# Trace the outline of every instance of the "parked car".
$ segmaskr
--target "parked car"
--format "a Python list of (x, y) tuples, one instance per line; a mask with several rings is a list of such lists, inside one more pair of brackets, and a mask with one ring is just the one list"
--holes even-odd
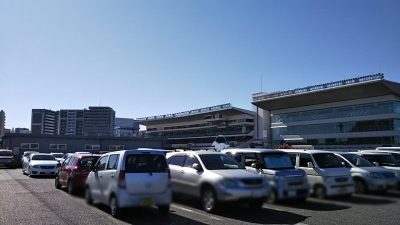
[(327, 151), (315, 150), (295, 150), (281, 149), (289, 154), (296, 168), (302, 169), (306, 172), (308, 181), (310, 188), (310, 193), (319, 198), (324, 198), (330, 196), (350, 196), (354, 191), (354, 183), (349, 170), (344, 167), (333, 153)]
[(267, 200), (268, 203), (274, 203), (277, 201), (287, 199), (295, 199), (303, 201), (309, 196), (309, 188), (306, 174), (303, 170), (295, 169), (293, 164), (288, 154), (282, 151), (270, 149), (255, 149), (251, 148), (249, 149), (229, 149), (220, 151), (230, 156), (245, 166), (246, 169), (253, 172), (261, 174), (268, 178), (272, 187), (272, 190)]
[(393, 189), (397, 187), (397, 182), (395, 173), (394, 173), (389, 170), (382, 167), (377, 167), (371, 163), (369, 161), (354, 153), (335, 153), (338, 157), (339, 161), (347, 168), (349, 169), (353, 178), (355, 185), (355, 192), (360, 193), (365, 193), (369, 191), (385, 191), (389, 189)]
[(170, 174), (164, 153), (157, 150), (125, 150), (107, 153), (101, 156), (87, 177), (85, 196), (87, 203), (98, 202), (110, 206), (112, 216), (117, 217), (119, 216), (121, 208), (158, 206), (158, 210), (162, 213), (168, 213), (172, 197), (170, 181)]
[(361, 156), (376, 166), (380, 166), (390, 170), (396, 174), (396, 177), (398, 182), (398, 186), (400, 189), (400, 166), (396, 161), (396, 160), (391, 154), (383, 152), (367, 151), (359, 151), (361, 152), (356, 153)]
[(62, 153), (49, 153), (54, 156), (57, 161), (60, 162), (63, 160), (64, 154)]
[[(400, 151), (398, 150), (394, 150), (397, 148), (393, 147), (392, 148), (392, 149), (385, 150), (385, 148), (382, 148), (382, 150), (370, 150), (370, 152), (373, 152), (378, 153), (376, 152), (383, 153), (388, 153), (394, 157), (398, 165), (399, 163), (400, 165)], [(369, 152), (369, 150), (367, 151), (362, 151), (365, 152)], [(388, 146), (387, 148), (389, 148)]]
[(28, 174), (29, 176), (33, 176), (48, 175), (55, 176), (57, 171), (58, 164), (59, 164), (57, 160), (53, 156), (49, 154), (39, 153), (34, 153), (30, 154), (26, 161), (25, 161), (22, 169), (24, 174)]
[(66, 160), (59, 166), (57, 174), (55, 180), (55, 187), (58, 189), (67, 188), (69, 194), (74, 194), (78, 190), (83, 190), (85, 187), (87, 177), (90, 171), (90, 166), (94, 165), (100, 157), (100, 155), (88, 154), (70, 154)]
[(253, 208), (260, 208), (263, 204), (270, 192), (271, 188), (267, 180), (264, 176), (247, 171), (244, 166), (225, 154), (219, 152), (205, 151), (185, 151), (187, 152), (168, 153), (167, 156), (169, 165), (171, 172), (171, 182), (173, 192), (190, 196), (200, 198), (203, 209), (208, 212), (212, 212), (216, 210), (221, 202), (236, 202), (241, 201), (247, 203)]
[(11, 168), (15, 168), (16, 165), (15, 164), (13, 152), (12, 150), (2, 149), (0, 149), (0, 166), (5, 166)]

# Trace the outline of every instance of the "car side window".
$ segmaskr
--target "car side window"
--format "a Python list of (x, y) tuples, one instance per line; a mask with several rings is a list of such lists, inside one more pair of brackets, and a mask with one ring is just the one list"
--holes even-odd
[(117, 169), (118, 162), (119, 156), (118, 154), (113, 154), (115, 155), (111, 155), (109, 158), (107, 166), (107, 170), (113, 170)]
[(352, 166), (345, 160), (341, 157), (340, 156), (336, 156), (340, 163), (345, 164), (343, 165), (347, 168), (351, 168)]
[(68, 166), (73, 165), (75, 158), (76, 157), (70, 157), (70, 161), (69, 159), (67, 166), (68, 164)]
[(175, 157), (171, 160), (170, 164), (172, 165), (183, 166), (185, 161), (186, 156), (184, 155), (180, 155), (176, 156), (173, 156)]
[(312, 160), (310, 155), (308, 154), (300, 154), (299, 166), (302, 167), (308, 167), (308, 162), (311, 162), (312, 164)]
[(63, 164), (66, 165), (68, 165), (69, 161), (70, 161), (71, 157), (70, 157), (66, 158), (66, 159)]
[(192, 166), (195, 162), (196, 163), (200, 165), (199, 161), (193, 156), (187, 156), (184, 164), (184, 167), (187, 167), (192, 168)]
[(289, 152), (289, 156), (291, 160), (293, 165), (296, 166), (297, 165), (296, 162), (296, 156), (298, 155), (294, 154), (290, 154)]
[(108, 158), (108, 156), (103, 156), (103, 158), (102, 156), (96, 164), (96, 170), (98, 171), (105, 170)]
[(250, 166), (254, 163), (257, 163), (258, 162), (256, 154), (252, 153), (246, 153), (248, 154), (244, 154), (244, 163), (246, 167), (252, 167)]

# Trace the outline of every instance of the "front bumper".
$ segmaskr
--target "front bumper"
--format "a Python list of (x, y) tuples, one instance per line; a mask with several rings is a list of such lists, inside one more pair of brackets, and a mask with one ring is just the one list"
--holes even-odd
[(158, 206), (168, 205), (171, 203), (172, 199), (172, 193), (171, 188), (167, 188), (165, 192), (156, 194), (129, 194), (126, 189), (119, 189), (118, 192), (118, 201), (119, 207), (123, 208), (138, 207), (149, 207), (153, 205)]
[(344, 184), (333, 184), (326, 187), (326, 192), (327, 196), (335, 196), (346, 195), (354, 193), (355, 189), (354, 184), (352, 183), (346, 183)]
[(56, 166), (54, 169), (50, 169), (34, 168), (32, 166), (31, 171), (31, 175), (38, 176), (55, 176), (57, 173), (58, 169)]
[(217, 190), (217, 197), (219, 201), (234, 201), (247, 200), (266, 199), (271, 190), (271, 186), (264, 186), (260, 188), (237, 188), (233, 189), (220, 186)]
[(395, 179), (370, 179), (366, 182), (368, 182), (368, 190), (373, 191), (381, 191), (391, 189), (395, 189), (397, 186), (397, 180)]

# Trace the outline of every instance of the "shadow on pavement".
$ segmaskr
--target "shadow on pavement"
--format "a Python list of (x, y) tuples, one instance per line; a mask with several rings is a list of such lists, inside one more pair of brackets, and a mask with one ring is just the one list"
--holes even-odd
[[(257, 209), (250, 209), (243, 204), (237, 205), (233, 204), (225, 204), (221, 206), (222, 209), (215, 213), (215, 215), (241, 221), (245, 223), (271, 224), (295, 224), (303, 221), (308, 217), (293, 213), (277, 210), (265, 208)], [(180, 198), (178, 199), (174, 199), (174, 203), (175, 202), (189, 206), (195, 208), (200, 209), (199, 201), (195, 199), (190, 199)]]
[(303, 202), (283, 202), (278, 204), (284, 206), (288, 207), (301, 209), (319, 211), (331, 211), (342, 210), (347, 209), (352, 207), (342, 205), (334, 204), (330, 203), (318, 202), (308, 199), (307, 201)]
[(31, 174), (30, 178), (37, 179), (53, 179), (56, 177), (53, 175), (45, 175), (37, 176), (33, 175), (33, 177)]
[(341, 202), (359, 204), (363, 204), (376, 205), (388, 204), (395, 203), (395, 201), (387, 199), (378, 199), (369, 197), (366, 195), (353, 195), (352, 197), (344, 198), (338, 198), (332, 199), (332, 200)]

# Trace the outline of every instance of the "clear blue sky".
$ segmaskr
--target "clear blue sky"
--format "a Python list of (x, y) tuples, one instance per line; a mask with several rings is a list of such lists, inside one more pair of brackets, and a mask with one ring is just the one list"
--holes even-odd
[(278, 91), (374, 73), (383, 72), (387, 79), (400, 82), (400, 0), (316, 1), (247, 1), (219, 0), (197, 1), (191, 0), (169, 1), (29, 1), (0, 0), (0, 108), (6, 111), (7, 116), (6, 127), (30, 127), (31, 108), (65, 109), (74, 108), (80, 109), (99, 104), (113, 107), (118, 117), (129, 117), (134, 118), (182, 111), (230, 102), (235, 106), (251, 109), (251, 94), (260, 91), (260, 81), (263, 76), (263, 91)]

